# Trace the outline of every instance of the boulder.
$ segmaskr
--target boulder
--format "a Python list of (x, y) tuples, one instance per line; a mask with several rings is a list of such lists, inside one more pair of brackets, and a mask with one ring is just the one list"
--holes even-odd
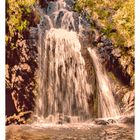
[(28, 111), (26, 112), (21, 112), (17, 115), (15, 114), (7, 118), (6, 119), (6, 125), (13, 124), (23, 124), (27, 123), (27, 119), (30, 118), (30, 117), (32, 113), (32, 111)]

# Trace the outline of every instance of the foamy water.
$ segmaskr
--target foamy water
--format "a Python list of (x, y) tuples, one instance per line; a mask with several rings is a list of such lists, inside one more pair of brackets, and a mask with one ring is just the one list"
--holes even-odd
[[(89, 82), (88, 78), (90, 77), (89, 73), (87, 72), (85, 59), (82, 54), (82, 48), (81, 43), (79, 39), (79, 35), (81, 35), (82, 27), (79, 16), (78, 22), (76, 22), (74, 16), (74, 12), (67, 9), (67, 5), (64, 0), (59, 0), (55, 2), (50, 2), (48, 5), (48, 14), (46, 15), (42, 11), (42, 19), (40, 25), (38, 25), (39, 32), (38, 33), (39, 38), (38, 41), (39, 62), (38, 81), (38, 95), (36, 103), (36, 115), (39, 120), (43, 120), (47, 123), (51, 122), (56, 123), (63, 121), (72, 123), (90, 119), (90, 118), (94, 118), (93, 114), (97, 114), (96, 116), (104, 118), (115, 117), (120, 115), (119, 109), (116, 104), (112, 92), (111, 85), (106, 73), (100, 63), (97, 55), (95, 50), (90, 48), (87, 49), (89, 56), (92, 61), (90, 65), (95, 69), (96, 76), (93, 80)], [(93, 112), (91, 106), (95, 108), (95, 98), (93, 98), (95, 94), (98, 96), (98, 105), (96, 105), (98, 112)], [(66, 116), (71, 116), (71, 119), (69, 121), (69, 117), (65, 120)], [(97, 83), (95, 86), (94, 84), (96, 78)], [(77, 33), (76, 27), (79, 28)]]

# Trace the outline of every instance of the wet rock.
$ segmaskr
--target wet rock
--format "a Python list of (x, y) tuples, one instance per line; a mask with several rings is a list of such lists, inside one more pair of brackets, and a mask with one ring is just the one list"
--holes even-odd
[(93, 31), (89, 29), (84, 29), (80, 31), (80, 43), (81, 43), (83, 47), (91, 46), (92, 42), (95, 37), (95, 35), (94, 31)]
[(133, 87), (134, 87), (135, 80), (135, 76), (134, 73), (130, 80), (130, 86)]
[(104, 47), (104, 43), (98, 43), (97, 47), (101, 47), (99, 48)]
[(71, 121), (70, 117), (69, 116), (65, 116), (64, 119), (64, 120), (66, 123), (70, 123)]
[(91, 29), (90, 28), (90, 22), (87, 18), (89, 15), (85, 12), (83, 12), (81, 16), (80, 24), (85, 28)]
[(112, 45), (112, 41), (108, 39), (102, 39), (101, 37), (101, 40), (104, 44), (105, 46)]
[[(38, 25), (40, 21), (40, 17), (39, 12), (35, 9), (37, 8), (32, 7), (30, 15), (29, 14), (29, 19), (28, 20), (30, 21), (29, 24), (30, 27), (37, 27), (37, 25)], [(28, 31), (28, 33), (29, 33), (29, 32)]]
[(55, 124), (61, 124), (62, 125), (64, 123), (62, 122), (64, 121), (60, 120)]
[(6, 91), (7, 92), (6, 97), (6, 116), (8, 117), (14, 114), (15, 113), (16, 115), (17, 111), (17, 110), (14, 103), (12, 96), (10, 93), (11, 92), (7, 90), (11, 90), (7, 88)]
[(122, 100), (123, 100), (123, 102), (128, 104), (133, 101), (134, 101), (134, 91), (132, 90), (133, 91), (129, 91), (126, 93), (125, 94)]
[(128, 64), (129, 65), (131, 62), (131, 57), (129, 56), (122, 56), (118, 59), (121, 66), (122, 66), (123, 70), (125, 70)]
[(125, 86), (119, 85), (116, 87), (114, 84), (113, 88), (114, 86), (114, 91), (113, 89), (115, 100), (116, 98), (116, 102), (118, 103), (121, 110), (122, 114), (129, 114), (127, 115), (132, 114), (134, 114), (134, 90), (131, 89)]
[(75, 18), (74, 23), (76, 32), (79, 32), (79, 17), (80, 15), (78, 13), (74, 12), (73, 15), (74, 20)]
[(121, 118), (118, 120), (118, 122), (128, 124), (134, 124), (135, 122), (135, 117), (133, 116), (125, 116)]
[(72, 10), (73, 6), (74, 6), (75, 0), (65, 0), (67, 4), (67, 7), (65, 7), (69, 10)]
[(95, 124), (100, 125), (105, 125), (109, 124), (109, 122), (105, 120), (95, 120)]
[(32, 113), (32, 111), (28, 111), (26, 112), (22, 112), (17, 115), (15, 113), (14, 115), (7, 118), (6, 121), (6, 125), (13, 124), (25, 124), (26, 123), (28, 118), (30, 118), (30, 117)]
[(64, 11), (60, 11), (57, 18), (56, 23), (56, 27), (58, 28), (62, 27), (61, 26), (62, 17), (64, 16)]
[(128, 104), (129, 96), (130, 96), (130, 92), (129, 92), (125, 93), (125, 94), (122, 100), (122, 101), (124, 104)]
[[(30, 37), (33, 39), (36, 39), (38, 38), (37, 32), (38, 34), (38, 28), (32, 27), (30, 27), (29, 31), (30, 29)], [(36, 44), (36, 40), (35, 41)]]
[[(17, 114), (21, 112), (25, 112), (31, 110), (33, 111), (35, 94), (34, 95), (35, 83), (34, 77), (35, 75), (35, 71), (37, 67), (36, 63), (37, 57), (36, 43), (35, 38), (37, 37), (36, 32), (37, 34), (37, 30), (36, 28), (32, 28), (30, 29), (31, 33), (26, 40), (19, 39), (17, 42), (17, 48), (16, 48), (12, 50), (9, 47), (6, 52), (7, 53), (6, 58), (7, 67), (6, 68), (6, 97), (11, 96), (11, 107), (8, 105), (9, 101), (6, 101), (7, 105), (6, 106), (6, 114), (8, 117), (13, 115), (15, 113)], [(11, 108), (13, 111), (14, 112), (11, 112)]]
[(124, 112), (125, 116), (127, 114), (134, 114), (134, 100), (135, 102), (134, 98), (135, 96), (134, 95), (134, 91), (129, 91), (125, 96), (124, 94), (124, 98), (125, 98), (127, 94), (127, 99), (126, 97), (127, 100), (125, 104), (124, 102)]
[(98, 119), (94, 121), (96, 123), (94, 124), (101, 125), (107, 125), (112, 124), (118, 122), (114, 119), (101, 120)]
[(127, 68), (126, 71), (131, 77), (134, 73), (134, 65), (131, 63), (130, 63)]
[(128, 103), (131, 103), (133, 100), (134, 102), (135, 94), (134, 90), (132, 91), (130, 91), (130, 95), (129, 98)]
[(114, 56), (118, 58), (121, 56), (121, 50), (118, 48), (115, 49), (114, 48), (112, 52), (113, 56)]
[[(134, 87), (134, 78), (132, 78), (134, 73), (134, 59), (132, 55), (131, 53), (130, 55), (130, 50), (123, 47), (122, 48), (118, 47), (117, 48), (114, 46), (112, 41), (103, 35), (102, 35), (99, 33), (98, 32), (99, 39), (97, 42), (95, 39), (95, 42), (93, 41), (94, 46), (96, 46), (100, 57), (100, 62), (106, 67), (107, 71), (109, 71), (113, 72), (118, 79), (123, 83), (132, 87)], [(100, 30), (96, 31), (97, 32)]]
[(45, 0), (39, 0), (39, 3), (42, 8), (46, 8), (48, 5), (48, 0), (47, 1)]
[(108, 120), (107, 120), (109, 124), (117, 123), (116, 122), (116, 120), (110, 119)]
[(48, 1), (47, 12), (48, 15), (54, 12), (59, 10), (66, 5), (61, 5), (57, 3), (56, 2), (51, 0), (49, 3)]
[(42, 30), (49, 30), (51, 27), (52, 26), (47, 15), (44, 15), (41, 20), (39, 26), (40, 24), (40, 26)]

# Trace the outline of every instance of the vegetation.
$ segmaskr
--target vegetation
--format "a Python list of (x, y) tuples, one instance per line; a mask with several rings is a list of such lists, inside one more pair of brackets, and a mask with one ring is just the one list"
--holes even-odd
[(127, 0), (129, 1), (121, 0), (114, 0), (110, 1), (106, 0), (77, 0), (75, 6), (75, 10), (79, 12), (86, 10), (86, 11), (94, 20), (98, 20), (102, 27), (102, 28), (101, 32), (107, 36), (107, 37), (111, 38), (114, 43), (115, 46), (118, 47), (126, 46), (132, 48), (133, 51), (134, 47), (134, 0)]
[(29, 19), (31, 11), (31, 7), (35, 2), (35, 0), (6, 0), (6, 45), (10, 45), (11, 48), (14, 48), (15, 47), (18, 36), (19, 33), (22, 37), (23, 31), (24, 33), (29, 25)]
[[(37, 59), (36, 55), (33, 54), (37, 54), (37, 49), (35, 45), (29, 45), (32, 44), (33, 39), (29, 39), (30, 32), (29, 31), (30, 27), (35, 27), (38, 23), (40, 19), (39, 15), (36, 10), (35, 7), (36, 0), (6, 0), (6, 115), (9, 116), (16, 114), (18, 119), (21, 115), (20, 116), (19, 113), (28, 111), (32, 111), (34, 107), (35, 93), (36, 83), (35, 78), (35, 74), (37, 67), (36, 59)], [(13, 118), (9, 120), (12, 121)], [(16, 120), (18, 121), (16, 123), (20, 121)]]

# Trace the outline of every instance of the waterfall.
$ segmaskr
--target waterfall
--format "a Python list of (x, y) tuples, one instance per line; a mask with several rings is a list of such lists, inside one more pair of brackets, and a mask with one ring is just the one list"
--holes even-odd
[(98, 82), (98, 86), (99, 94), (98, 92), (99, 99), (98, 97), (99, 101), (99, 105), (98, 103), (99, 108), (99, 112), (98, 116), (103, 117), (103, 118), (119, 116), (120, 114), (120, 112), (118, 107), (115, 103), (114, 97), (113, 97), (111, 84), (109, 79), (107, 75), (105, 69), (104, 72), (101, 64), (102, 63), (100, 63), (96, 53), (96, 50), (89, 48), (88, 49), (88, 50), (93, 61), (93, 62), (95, 69), (97, 77)]
[[(38, 76), (39, 78), (38, 82), (39, 88), (38, 90), (39, 94), (37, 98), (36, 109), (36, 114), (38, 118), (48, 121), (57, 122), (61, 118), (65, 116), (73, 116), (73, 120), (85, 120), (95, 116), (91, 112), (92, 108), (90, 104), (94, 101), (93, 96), (97, 90), (93, 90), (95, 87), (94, 83), (89, 82), (88, 76), (89, 77), (88, 73), (86, 69), (86, 63), (81, 51), (82, 49), (81, 43), (79, 40), (80, 33), (82, 29), (79, 17), (75, 22), (73, 11), (67, 9), (67, 5), (64, 0), (59, 0), (55, 2), (49, 2), (47, 10), (47, 15), (43, 14), (41, 22), (38, 26), (39, 34), (38, 42), (39, 62), (39, 69)], [(93, 61), (93, 66), (96, 72), (98, 84), (99, 96), (100, 111), (99, 116), (104, 117), (112, 117), (120, 114), (115, 104), (112, 93), (110, 85), (106, 75), (101, 70), (101, 66), (96, 55), (94, 50), (88, 49), (90, 56)]]
[(41, 46), (42, 48), (40, 56), (41, 57), (40, 68), (40, 89), (39, 110), (39, 115), (46, 117), (51, 114), (63, 113), (64, 114), (72, 116), (83, 116), (85, 117), (90, 115), (89, 113), (88, 102), (88, 98), (92, 91), (91, 84), (90, 86), (87, 82), (87, 73), (85, 69), (85, 63), (80, 51), (81, 47), (79, 40), (77, 36), (76, 32), (64, 30), (65, 29), (57, 29), (51, 28), (50, 30), (46, 32), (44, 40), (44, 46)]

